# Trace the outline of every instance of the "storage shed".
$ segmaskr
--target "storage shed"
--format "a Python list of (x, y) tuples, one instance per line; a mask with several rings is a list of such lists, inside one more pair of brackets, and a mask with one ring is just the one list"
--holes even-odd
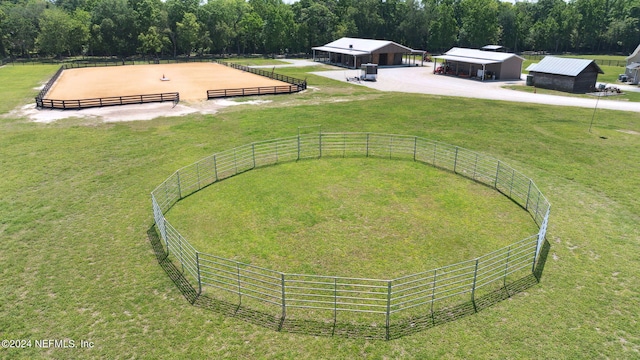
[(362, 64), (371, 63), (380, 66), (390, 66), (411, 65), (411, 59), (415, 65), (417, 57), (422, 65), (425, 51), (412, 49), (408, 47), (398, 44), (392, 41), (355, 38), (344, 37), (320, 47), (313, 47), (313, 60), (350, 68), (360, 68)]
[(531, 85), (542, 88), (574, 93), (594, 92), (598, 74), (604, 73), (594, 60), (569, 58), (563, 58), (550, 56), (546, 56), (539, 63), (530, 65), (527, 69), (531, 79)]
[[(447, 74), (480, 79), (509, 80), (521, 79), (522, 65), (524, 58), (512, 53), (499, 52), (465, 48), (454, 47), (442, 55), (432, 57), (437, 60), (434, 66), (434, 72), (437, 73)], [(438, 66), (438, 59), (442, 60), (440, 66)]]
[(640, 44), (631, 55), (626, 58), (626, 65), (625, 74), (627, 77), (627, 81), (633, 84), (640, 84), (640, 76), (639, 72), (640, 68)]

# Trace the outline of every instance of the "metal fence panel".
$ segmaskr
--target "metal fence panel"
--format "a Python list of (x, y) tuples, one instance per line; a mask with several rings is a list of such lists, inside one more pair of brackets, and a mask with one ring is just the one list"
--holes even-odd
[[(201, 292), (202, 285), (237, 295), (240, 303), (245, 297), (281, 307), (283, 319), (288, 308), (326, 310), (334, 313), (343, 312), (385, 314), (388, 329), (391, 315), (411, 309), (433, 313), (437, 304), (449, 304), (460, 299), (474, 299), (476, 289), (505, 286), (509, 275), (532, 272), (545, 235), (549, 217), (550, 205), (533, 181), (497, 159), (458, 147), (417, 137), (367, 133), (318, 133), (253, 143), (217, 153), (176, 171), (152, 192), (152, 203), (154, 218), (167, 251), (198, 284)], [(261, 166), (308, 158), (319, 158), (324, 156), (368, 156), (414, 160), (448, 170), (495, 188), (527, 210), (540, 228), (537, 234), (475, 259), (390, 280), (349, 278), (302, 274), (287, 274), (199, 252), (164, 218), (164, 214), (180, 199), (218, 181)]]
[(287, 307), (330, 310), (335, 312), (342, 311), (377, 313), (382, 314), (386, 313), (387, 295), (387, 288), (386, 281), (379, 280), (333, 277), (298, 274), (286, 274), (285, 279), (285, 288)]

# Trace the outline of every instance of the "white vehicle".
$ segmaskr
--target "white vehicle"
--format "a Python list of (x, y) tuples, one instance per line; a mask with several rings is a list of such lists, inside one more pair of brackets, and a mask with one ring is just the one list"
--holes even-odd
[(362, 64), (361, 69), (362, 74), (360, 78), (365, 81), (377, 81), (378, 65), (376, 64), (366, 63), (368, 64)]

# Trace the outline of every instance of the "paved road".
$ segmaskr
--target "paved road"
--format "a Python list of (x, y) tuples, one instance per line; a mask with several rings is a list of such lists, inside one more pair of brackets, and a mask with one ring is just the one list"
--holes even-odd
[[(514, 84), (522, 85), (525, 81), (480, 81), (441, 75), (433, 75), (432, 63), (422, 67), (411, 67), (383, 68), (379, 69), (378, 82), (359, 82), (360, 85), (384, 91), (391, 91), (453, 96), (520, 102), (579, 107), (595, 108), (597, 102), (597, 108), (628, 111), (640, 112), (640, 102), (632, 102), (602, 98), (582, 98), (541, 94), (534, 94), (502, 88), (502, 86)], [(329, 71), (313, 72), (313, 74), (345, 82), (349, 78), (359, 76), (360, 72), (356, 70), (342, 69)], [(298, 60), (291, 66), (304, 66), (317, 63), (306, 60)], [(639, 87), (615, 85), (625, 91), (639, 91)]]

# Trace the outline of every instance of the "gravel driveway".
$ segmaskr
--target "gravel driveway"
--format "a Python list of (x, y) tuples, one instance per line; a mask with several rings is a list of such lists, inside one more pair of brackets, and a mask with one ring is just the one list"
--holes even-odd
[[(391, 91), (463, 97), (554, 105), (594, 108), (597, 100), (597, 108), (628, 111), (640, 112), (640, 102), (632, 102), (620, 100), (612, 100), (604, 98), (599, 99), (595, 98), (592, 99), (542, 94), (535, 94), (502, 88), (502, 86), (517, 84), (523, 85), (525, 80), (515, 81), (482, 81), (433, 74), (433, 64), (429, 63), (423, 67), (411, 67), (383, 68), (379, 69), (377, 82), (359, 82), (360, 85), (383, 91)], [(352, 78), (360, 75), (360, 70), (343, 69), (329, 71), (313, 72), (313, 74), (341, 81), (346, 81), (347, 77)], [(638, 87), (615, 85), (625, 91), (639, 91)]]

